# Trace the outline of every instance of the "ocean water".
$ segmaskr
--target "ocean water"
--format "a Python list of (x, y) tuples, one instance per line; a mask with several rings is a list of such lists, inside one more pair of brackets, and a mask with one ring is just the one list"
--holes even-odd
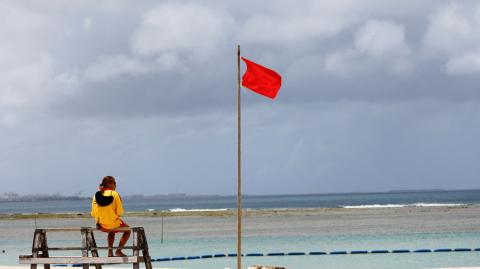
[[(382, 235), (313, 236), (265, 237), (244, 238), (244, 249), (246, 254), (251, 253), (304, 252), (321, 251), (325, 252), (340, 251), (388, 249), (386, 250), (403, 249), (413, 250), (427, 248), (435, 249), (445, 246), (479, 246), (478, 240), (480, 233), (451, 233), (447, 234), (425, 233)], [(359, 254), (310, 256), (250, 257), (243, 257), (243, 264), (248, 265), (262, 264), (284, 266), (290, 268), (300, 268), (311, 269), (318, 268), (347, 269), (360, 268), (364, 269), (407, 268), (423, 268), (473, 266), (480, 266), (480, 252), (453, 252), (451, 253), (415, 253), (393, 254)], [(158, 253), (168, 257), (174, 257), (180, 253), (189, 253), (186, 255), (195, 255), (223, 253), (225, 249), (231, 249), (230, 253), (236, 252), (231, 248), (235, 238), (216, 238), (190, 241), (175, 241), (166, 243), (162, 246), (156, 242), (152, 253)], [(162, 267), (187, 268), (236, 268), (236, 258), (214, 258), (202, 260), (162, 262), (155, 263)], [(214, 252), (206, 253), (205, 246), (215, 246)]]
[[(410, 250), (452, 248), (480, 248), (480, 191), (451, 191), (447, 192), (428, 192), (315, 195), (261, 196), (246, 196), (244, 206), (253, 209), (278, 208), (298, 208), (298, 214), (290, 215), (245, 215), (242, 242), (243, 253), (306, 252), (322, 251), (327, 252), (338, 251), (406, 249)], [(153, 259), (236, 253), (236, 230), (235, 217), (212, 217), (190, 216), (183, 217), (144, 217), (130, 217), (124, 219), (132, 226), (144, 226), (146, 231), (151, 255)], [(315, 269), (319, 268), (352, 269), (396, 269), (480, 266), (480, 250), (468, 252), (336, 255), (306, 256), (284, 256), (242, 257), (244, 267), (255, 264), (284, 266), (290, 268)], [(18, 255), (30, 253), (34, 228), (73, 227), (92, 226), (94, 222), (90, 218), (68, 219), (0, 219), (0, 265), (18, 265)], [(132, 211), (194, 209), (218, 209), (235, 207), (235, 197), (175, 197), (148, 199), (128, 199), (124, 201), (126, 209)], [(89, 200), (65, 201), (54, 201), (14, 203), (0, 203), (0, 213), (63, 212), (89, 212)], [(182, 261), (153, 262), (154, 268), (189, 268), (193, 269), (236, 268), (236, 257), (225, 257)], [(79, 245), (79, 234), (66, 233), (49, 236), (49, 246)], [(317, 215), (299, 208), (328, 208)], [(106, 235), (99, 232), (96, 236), (98, 245), (105, 245)], [(443, 207), (444, 204), (465, 206)], [(79, 253), (63, 253), (70, 255), (79, 255)]]
[[(333, 234), (314, 233), (302, 228), (304, 222), (300, 221), (292, 226), (299, 230), (297, 235), (282, 236), (282, 230), (277, 230), (274, 235), (262, 236), (252, 235), (247, 231), (243, 234), (243, 254), (255, 253), (290, 252), (336, 251), (373, 250), (384, 249), (388, 250), (401, 249), (415, 250), (419, 249), (460, 248), (480, 248), (480, 231), (474, 232), (419, 232), (413, 231), (400, 233), (385, 229), (363, 233), (344, 233), (349, 227), (340, 228), (338, 232)], [(380, 254), (303, 256), (261, 257), (242, 257), (243, 266), (259, 264), (285, 266), (289, 268), (315, 269), (320, 268), (343, 269), (399, 269), (480, 266), (480, 251), (471, 252)], [(181, 257), (235, 253), (236, 249), (236, 241), (233, 230), (226, 235), (210, 231), (206, 234), (177, 236), (168, 232), (179, 222), (183, 222), (182, 229), (199, 229), (210, 222), (216, 222), (216, 220), (201, 221), (188, 219), (165, 220), (165, 235), (163, 239), (159, 236), (160, 224), (159, 219), (127, 219), (130, 224), (137, 225), (142, 224), (146, 229), (150, 253), (153, 259), (168, 257)], [(17, 257), (21, 254), (29, 254), (33, 232), (31, 220), (17, 220), (15, 221), (0, 221), (2, 232), (1, 248), (7, 251), (0, 255), (0, 265), (18, 265)], [(236, 268), (236, 257), (226, 257), (183, 261), (153, 262), (154, 268), (189, 268), (193, 269)], [(41, 220), (37, 225), (44, 227), (76, 227), (88, 225), (90, 220), (58, 219), (60, 220)], [(49, 246), (74, 246), (79, 243), (79, 234), (68, 233), (49, 237)], [(96, 235), (98, 245), (105, 244), (105, 234), (100, 233)], [(80, 255), (80, 253), (69, 253), (64, 255)], [(231, 220), (227, 225), (235, 223)], [(332, 226), (338, 225), (332, 222)]]
[[(243, 197), (243, 208), (259, 209), (278, 208), (332, 208), (350, 206), (366, 206), (383, 205), (398, 206), (420, 204), (480, 204), (480, 190), (463, 190), (461, 191), (427, 191), (405, 192), (371, 193), (327, 194), (281, 195), (263, 195), (251, 196), (247, 195)], [(180, 209), (215, 209), (236, 208), (236, 196), (191, 196), (173, 195), (169, 196), (134, 198), (124, 197), (124, 206), (127, 211), (141, 211), (154, 210), (158, 211)], [(91, 205), (88, 198), (81, 200), (75, 200), (19, 202), (0, 202), (0, 214), (19, 213), (32, 213), (89, 212)]]

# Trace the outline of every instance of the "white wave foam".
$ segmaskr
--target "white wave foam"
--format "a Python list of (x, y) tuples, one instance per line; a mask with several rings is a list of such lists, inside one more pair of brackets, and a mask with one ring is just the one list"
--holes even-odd
[(416, 203), (414, 204), (376, 204), (368, 205), (348, 206), (342, 206), (342, 208), (354, 209), (367, 208), (393, 208), (412, 207), (440, 207), (453, 206), (451, 207), (459, 206), (463, 206), (467, 204), (451, 204), (431, 203)]
[(170, 212), (203, 212), (208, 211), (206, 212), (217, 211), (227, 211), (228, 209), (224, 208), (226, 209), (189, 209), (179, 208), (175, 208), (173, 209), (169, 209)]
[(396, 204), (384, 204), (386, 205), (378, 204), (374, 204), (370, 205), (366, 205), (350, 206), (342, 206), (342, 208), (354, 209), (361, 208), (398, 208), (407, 206), (408, 205)]
[(444, 206), (464, 206), (467, 204), (449, 204), (433, 203), (415, 203), (417, 204), (413, 204), (413, 206), (423, 207), (427, 207)]

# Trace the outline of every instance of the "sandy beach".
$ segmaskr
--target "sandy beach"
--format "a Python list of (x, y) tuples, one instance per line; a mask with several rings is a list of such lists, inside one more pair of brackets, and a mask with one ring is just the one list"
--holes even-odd
[[(325, 208), (244, 210), (244, 216), (245, 228), (248, 234), (253, 236), (269, 234), (296, 235), (299, 228), (307, 228), (310, 233), (327, 234), (361, 234), (380, 231), (389, 232), (453, 232), (457, 231), (466, 232), (480, 232), (480, 205), (462, 205), (459, 206), (405, 207), (391, 208)], [(212, 233), (217, 234), (222, 232), (229, 233), (236, 227), (232, 224), (236, 219), (234, 210), (227, 210), (223, 211), (147, 212), (126, 212), (124, 218), (136, 226), (144, 226), (155, 231), (162, 217), (169, 227), (164, 231), (173, 236), (208, 235)], [(4, 223), (33, 223), (46, 228), (52, 226), (67, 225), (76, 227), (85, 226), (92, 226), (93, 222), (89, 212), (54, 214), (50, 213), (28, 214), (0, 214), (0, 221)], [(198, 225), (202, 229), (194, 229)], [(0, 231), (0, 236), (6, 235)]]
[[(336, 208), (246, 210), (244, 217), (244, 229), (247, 236), (284, 235), (297, 235), (303, 231), (319, 235), (385, 233), (390, 232), (398, 233), (405, 232), (480, 232), (480, 206), (476, 205), (466, 206), (412, 207), (390, 208), (362, 208), (358, 209)], [(226, 236), (235, 234), (235, 223), (236, 219), (233, 210), (225, 211), (151, 212), (127, 212), (125, 218), (132, 226), (144, 226), (151, 236), (157, 237), (159, 223), (163, 215), (165, 226), (164, 232), (166, 236), (178, 238), (183, 237)], [(25, 227), (25, 233), (31, 232), (35, 221), (37, 226), (46, 228), (67, 226), (71, 227), (92, 226), (93, 222), (89, 213), (71, 213), (69, 214), (26, 214), (0, 215), (0, 222), (5, 224), (12, 223)], [(0, 237), (9, 236), (8, 229), (1, 229)]]

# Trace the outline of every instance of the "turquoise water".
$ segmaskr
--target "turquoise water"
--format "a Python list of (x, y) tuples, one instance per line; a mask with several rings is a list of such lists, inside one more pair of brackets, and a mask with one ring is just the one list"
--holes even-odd
[[(298, 252), (325, 251), (323, 252), (340, 251), (387, 249), (387, 250), (404, 249), (414, 250), (418, 249), (461, 248), (475, 248), (480, 247), (479, 239), (480, 233), (406, 233), (402, 234), (325, 236), (299, 236), (247, 237), (243, 238), (243, 253)], [(473, 266), (480, 266), (480, 252), (470, 252), (432, 253), (379, 254), (300, 256), (265, 257), (243, 257), (242, 261), (245, 266), (257, 264), (285, 266), (289, 268), (315, 269), (320, 268), (350, 269), (355, 268), (381, 269), (390, 268), (394, 269), (407, 268), (427, 268)], [(167, 239), (162, 244), (160, 238), (149, 238), (150, 255), (155, 259), (165, 257), (192, 256), (222, 253), (235, 253), (236, 239), (232, 237), (219, 238)], [(207, 269), (216, 268), (236, 268), (236, 257), (226, 257), (184, 261), (154, 262), (154, 267)], [(0, 254), (0, 265), (17, 265), (17, 254), (28, 252), (31, 244), (30, 240), (2, 240), (2, 246), (7, 248), (7, 254)], [(75, 245), (78, 240), (60, 240), (55, 243), (65, 245)], [(102, 234), (96, 236), (98, 241), (102, 241)]]
[[(327, 252), (345, 250), (344, 251), (385, 249), (389, 250), (398, 249), (406, 249), (413, 250), (427, 248), (431, 249), (448, 248), (458, 248), (462, 247), (475, 248), (480, 247), (479, 239), (480, 233), (417, 233), (413, 234), (375, 235), (319, 236), (264, 237), (244, 238), (243, 243), (244, 253), (297, 252), (323, 251)], [(338, 269), (347, 268), (390, 268), (394, 269), (407, 268), (429, 268), (453, 266), (480, 266), (480, 252), (470, 252), (432, 253), (376, 254), (301, 256), (261, 257), (242, 257), (243, 265), (263, 264), (268, 265), (279, 265), (294, 268), (312, 269), (321, 268), (334, 268)], [(171, 240), (161, 244), (156, 240), (151, 241), (152, 258), (184, 256), (191, 256), (221, 253), (235, 252), (235, 238), (209, 238), (207, 239), (183, 240)], [(216, 258), (186, 261), (155, 262), (155, 267), (193, 268), (198, 269), (236, 267), (236, 257), (231, 258)]]
[[(241, 260), (245, 268), (250, 265), (277, 265), (289, 268), (316, 269), (320, 268), (329, 269), (402, 269), (429, 268), (437, 268), (467, 266), (479, 265), (479, 259), (478, 254), (454, 253), (441, 254), (435, 253), (433, 254), (399, 254), (359, 255), (325, 256), (282, 257), (272, 258), (252, 258), (248, 257)], [(184, 263), (168, 263), (154, 264), (154, 267), (183, 268), (196, 268), (200, 269), (213, 268), (236, 268), (236, 260), (231, 258), (222, 260), (202, 260), (194, 262)]]

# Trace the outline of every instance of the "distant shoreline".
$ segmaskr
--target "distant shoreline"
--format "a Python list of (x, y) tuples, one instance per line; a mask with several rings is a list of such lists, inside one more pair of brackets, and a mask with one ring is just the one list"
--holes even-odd
[[(473, 192), (480, 191), (480, 189), (411, 189), (413, 190), (405, 189), (400, 189), (396, 190), (376, 191), (352, 192), (315, 193), (293, 194), (244, 194), (243, 197), (266, 197), (299, 196), (322, 195), (326, 196), (343, 195), (353, 195), (360, 194), (358, 195), (379, 194), (393, 194), (416, 193), (431, 193), (454, 192), (460, 192), (471, 191)], [(89, 196), (83, 196), (80, 194), (67, 195), (53, 194), (42, 194), (22, 195), (12, 192), (0, 194), (0, 202), (25, 202), (48, 201), (79, 200), (88, 200), (92, 198)], [(173, 194), (159, 194), (147, 195), (135, 194), (123, 195), (123, 199), (145, 199), (168, 198), (196, 198), (203, 197), (207, 198), (216, 197), (235, 197), (235, 195), (204, 194), (202, 194), (171, 193)]]

